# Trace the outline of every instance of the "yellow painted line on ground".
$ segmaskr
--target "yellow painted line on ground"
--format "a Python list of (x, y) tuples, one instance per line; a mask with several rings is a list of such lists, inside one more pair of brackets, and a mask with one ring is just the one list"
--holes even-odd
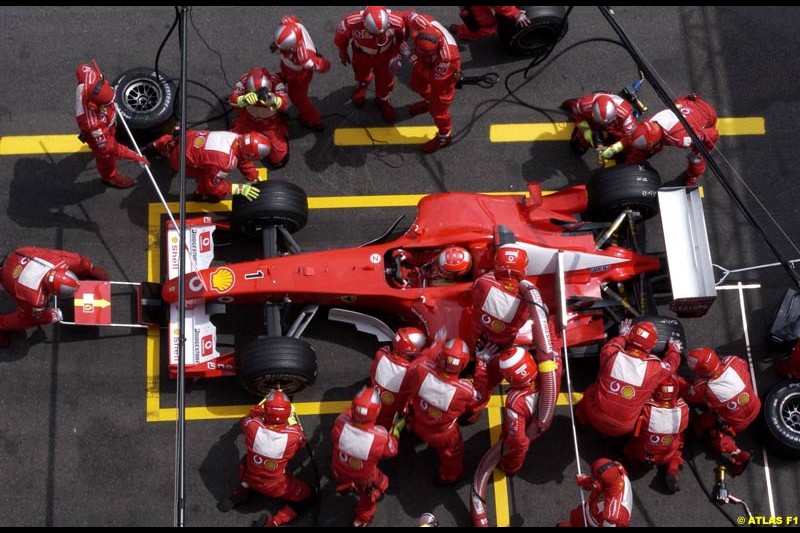
[(24, 155), (90, 152), (89, 146), (82, 143), (77, 139), (77, 133), (66, 135), (47, 135), (25, 136), (4, 136), (0, 137), (0, 155)]
[[(490, 141), (495, 143), (512, 142), (559, 141), (565, 141), (570, 139), (573, 123), (557, 122), (555, 123), (532, 123), (494, 124), (490, 126)], [(721, 135), (729, 136), (734, 135), (762, 135), (766, 133), (764, 117), (727, 117), (718, 119), (717, 127)]]
[(347, 146), (400, 145), (421, 144), (435, 137), (438, 129), (434, 126), (405, 126), (401, 127), (386, 127), (336, 128), (334, 132), (334, 146)]
[(527, 123), (505, 124), (494, 124), (490, 126), (490, 141), (495, 143), (506, 142), (562, 141), (569, 140), (571, 135), (572, 123), (560, 122), (554, 123)]
[(721, 136), (750, 135), (766, 135), (765, 121), (764, 117), (754, 117), (732, 118), (727, 117), (718, 119), (717, 128)]
[[(402, 126), (404, 127), (346, 128), (335, 128), (334, 133), (334, 145), (339, 146), (406, 145), (422, 144), (436, 135), (438, 129), (434, 126)], [(56, 135), (0, 136), (0, 156), (23, 155), (40, 155), (85, 152), (90, 152), (89, 147), (78, 140), (76, 134)], [(565, 141), (570, 139), (572, 123), (558, 122), (554, 123), (529, 123), (495, 124), (490, 126), (490, 142), (505, 142)], [(764, 117), (723, 117), (718, 119), (718, 130), (722, 136), (743, 135), (764, 135), (766, 131)], [(267, 169), (259, 169), (259, 175), (267, 176)]]
[[(495, 519), (496, 527), (510, 527), (510, 520), (508, 490), (508, 486), (504, 472), (496, 467), (493, 472), (492, 489), (493, 489), (495, 504)], [(497, 395), (493, 395), (487, 407), (487, 414), (489, 429), (490, 447), (495, 445), (499, 441), (502, 430), (502, 408), (505, 403), (505, 395)]]

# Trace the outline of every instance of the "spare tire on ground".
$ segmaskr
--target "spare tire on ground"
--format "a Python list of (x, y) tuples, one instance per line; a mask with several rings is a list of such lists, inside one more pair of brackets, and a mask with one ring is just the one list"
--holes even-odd
[(566, 10), (564, 6), (524, 6), (531, 25), (524, 27), (518, 27), (515, 20), (504, 17), (497, 17), (497, 29), (500, 40), (507, 52), (521, 56), (535, 56), (548, 53), (566, 33), (568, 29), (568, 22), (566, 18)]
[(781, 382), (774, 386), (767, 395), (763, 403), (763, 411), (764, 419), (770, 434), (777, 445), (777, 452), (790, 458), (800, 458), (800, 380), (795, 379)]
[[(120, 113), (124, 118), (131, 130), (137, 142), (141, 146), (172, 130), (176, 123), (174, 112), (176, 89), (173, 83), (163, 74), (158, 74), (151, 68), (143, 67), (129, 70), (120, 75), (113, 83), (116, 94), (116, 103)], [(117, 131), (117, 137), (120, 142), (131, 143), (123, 125), (119, 124)]]
[(659, 173), (648, 164), (640, 165), (619, 164), (608, 168), (601, 168), (594, 171), (587, 182), (588, 207), (586, 213), (590, 221), (613, 221), (623, 210), (630, 209), (634, 214), (634, 220), (639, 221), (646, 220), (658, 214), (658, 190), (661, 186), (661, 179)]

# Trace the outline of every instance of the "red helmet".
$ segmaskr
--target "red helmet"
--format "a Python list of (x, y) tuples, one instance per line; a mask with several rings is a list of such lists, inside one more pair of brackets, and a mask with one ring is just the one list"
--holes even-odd
[(79, 286), (79, 281), (76, 275), (72, 272), (68, 270), (64, 271), (63, 270), (51, 269), (48, 273), (45, 279), (45, 287), (52, 293), (64, 298), (73, 297)]
[(390, 26), (388, 13), (384, 6), (367, 6), (362, 13), (363, 25), (370, 34), (376, 37), (383, 36), (382, 42), (378, 42), (381, 47), (387, 42), (388, 36), (386, 31)]
[(271, 390), (267, 395), (263, 403), (263, 408), (264, 412), (263, 419), (269, 424), (285, 424), (291, 413), (292, 408), (291, 403), (288, 397), (283, 391), (279, 390)]
[(601, 458), (594, 461), (591, 468), (592, 475), (600, 484), (602, 488), (606, 489), (611, 488), (620, 483), (621, 483), (626, 473), (623, 466), (619, 462), (606, 458)]
[(76, 70), (76, 77), (80, 83), (84, 83), (84, 93), (90, 101), (99, 106), (106, 106), (112, 103), (116, 95), (115, 91), (108, 81), (107, 82), (93, 60), (93, 64), (83, 63), (78, 66)]
[(631, 143), (634, 148), (642, 150), (648, 150), (653, 148), (660, 143), (663, 133), (662, 127), (657, 123), (650, 120), (639, 123), (631, 135)]
[(265, 69), (258, 67), (254, 67), (249, 70), (246, 82), (246, 88), (248, 92), (257, 92), (262, 89), (266, 89), (267, 91), (271, 91), (272, 87), (268, 77), (268, 73)]
[(370, 387), (364, 387), (354, 398), (351, 405), (351, 412), (352, 420), (357, 423), (367, 425), (371, 425), (376, 422), (381, 406), (381, 402), (378, 391), (374, 388)]
[(469, 273), (472, 267), (472, 259), (471, 255), (465, 248), (457, 246), (448, 246), (439, 255), (436, 265), (437, 270), (445, 279), (458, 279)]
[(439, 46), (440, 38), (438, 31), (431, 26), (428, 26), (417, 33), (415, 40), (416, 49), (423, 54), (428, 55), (435, 53)]
[(263, 159), (267, 157), (271, 150), (271, 145), (269, 140), (261, 133), (251, 131), (241, 136), (240, 150), (243, 157), (247, 159)]
[(91, 73), (96, 73), (91, 65), (87, 63), (81, 63), (76, 69), (75, 73), (78, 83), (85, 83), (87, 76)]
[(650, 322), (641, 322), (634, 325), (628, 334), (626, 343), (628, 347), (632, 346), (648, 353), (655, 347), (658, 341), (658, 335), (655, 326)]
[(420, 351), (427, 342), (427, 338), (421, 330), (411, 327), (398, 329), (392, 343), (394, 353), (407, 359), (412, 360), (418, 356)]
[(656, 402), (668, 404), (672, 405), (679, 398), (679, 386), (677, 378), (671, 375), (661, 382), (656, 388), (653, 393), (653, 397)]
[(711, 377), (718, 368), (720, 363), (718, 356), (714, 350), (707, 347), (690, 350), (687, 355), (686, 360), (688, 367), (701, 377)]
[(470, 355), (469, 347), (466, 342), (459, 338), (453, 338), (446, 341), (442, 349), (436, 357), (436, 365), (447, 373), (457, 375), (465, 368), (469, 361)]
[(528, 257), (526, 252), (521, 248), (511, 245), (504, 245), (495, 252), (495, 264), (494, 271), (496, 279), (504, 279), (509, 278), (524, 279), (528, 264)]
[(520, 347), (512, 347), (502, 352), (500, 357), (499, 366), (502, 376), (508, 381), (512, 388), (520, 388), (528, 386), (535, 378), (538, 372), (536, 364), (528, 351)]
[(608, 126), (612, 124), (616, 118), (617, 106), (613, 99), (610, 95), (600, 94), (595, 97), (592, 106), (592, 116), (594, 121), (598, 124)]
[(282, 18), (280, 24), (276, 30), (274, 36), (274, 42), (277, 47), (284, 51), (292, 51), (302, 39), (302, 31), (299, 19), (292, 16)]

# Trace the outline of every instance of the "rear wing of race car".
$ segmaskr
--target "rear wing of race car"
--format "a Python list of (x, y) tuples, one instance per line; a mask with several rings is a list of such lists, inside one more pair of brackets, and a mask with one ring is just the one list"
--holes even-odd
[(699, 187), (665, 187), (658, 190), (658, 196), (673, 299), (669, 308), (681, 318), (704, 316), (716, 298), (715, 280)]
[[(184, 355), (187, 375), (201, 375), (207, 377), (218, 375), (230, 365), (219, 364), (220, 354), (217, 350), (217, 336), (216, 327), (211, 321), (206, 309), (206, 303), (202, 300), (187, 300), (184, 321), (184, 334), (187, 340)], [(214, 243), (213, 236), (216, 226), (208, 216), (186, 219), (185, 241), (186, 245), (184, 249), (186, 276), (190, 283), (203, 283), (200, 277), (191, 277), (194, 271), (208, 268), (214, 258)], [(173, 279), (179, 275), (180, 249), (179, 229), (175, 228), (171, 221), (166, 221), (166, 271), (167, 279)], [(179, 310), (177, 304), (171, 304), (169, 315), (169, 362), (171, 370), (177, 367), (179, 360)]]

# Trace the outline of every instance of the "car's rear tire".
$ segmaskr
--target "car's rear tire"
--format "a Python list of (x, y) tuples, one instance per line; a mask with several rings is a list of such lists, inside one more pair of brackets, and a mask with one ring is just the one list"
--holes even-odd
[(763, 403), (763, 416), (769, 432), (777, 444), (776, 451), (782, 455), (792, 458), (800, 458), (800, 380), (785, 380), (774, 386), (767, 395)]
[(513, 55), (522, 56), (537, 56), (545, 53), (555, 45), (566, 33), (568, 29), (568, 23), (565, 18), (566, 10), (564, 6), (524, 6), (530, 23), (527, 27), (518, 27), (515, 20), (504, 17), (497, 17), (497, 29), (500, 40), (506, 51)]
[(613, 221), (623, 210), (632, 209), (635, 221), (642, 221), (650, 218), (658, 214), (658, 199), (657, 192), (661, 185), (661, 179), (659, 173), (648, 164), (640, 165), (629, 165), (625, 164), (596, 170), (592, 173), (587, 184), (588, 203), (587, 214), (589, 220), (600, 221)]
[[(141, 145), (148, 143), (164, 133), (169, 132), (174, 126), (176, 122), (174, 113), (176, 88), (172, 82), (162, 74), (158, 75), (152, 68), (143, 67), (129, 70), (120, 75), (113, 83), (116, 94), (116, 101), (119, 111), (130, 128), (137, 142)], [(117, 131), (118, 137), (122, 142), (129, 139), (121, 124)]]
[(635, 318), (631, 321), (635, 324), (642, 322), (650, 322), (654, 325), (658, 335), (658, 341), (655, 347), (652, 351), (653, 355), (663, 356), (666, 351), (669, 340), (672, 339), (679, 341), (682, 345), (681, 355), (685, 356), (687, 352), (687, 347), (685, 331), (679, 319), (675, 318), (656, 315), (642, 315)]
[(291, 337), (261, 337), (249, 343), (236, 353), (237, 374), (243, 386), (248, 392), (261, 397), (265, 396), (269, 390), (280, 388), (290, 395), (294, 394), (312, 385), (317, 378), (317, 356), (312, 346), (302, 340)]
[(306, 193), (301, 187), (289, 182), (276, 180), (252, 183), (261, 191), (259, 197), (252, 201), (246, 199), (238, 195), (233, 198), (233, 221), (243, 234), (253, 237), (260, 237), (262, 228), (272, 225), (282, 225), (291, 233), (298, 231), (306, 225), (308, 218), (308, 202)]

